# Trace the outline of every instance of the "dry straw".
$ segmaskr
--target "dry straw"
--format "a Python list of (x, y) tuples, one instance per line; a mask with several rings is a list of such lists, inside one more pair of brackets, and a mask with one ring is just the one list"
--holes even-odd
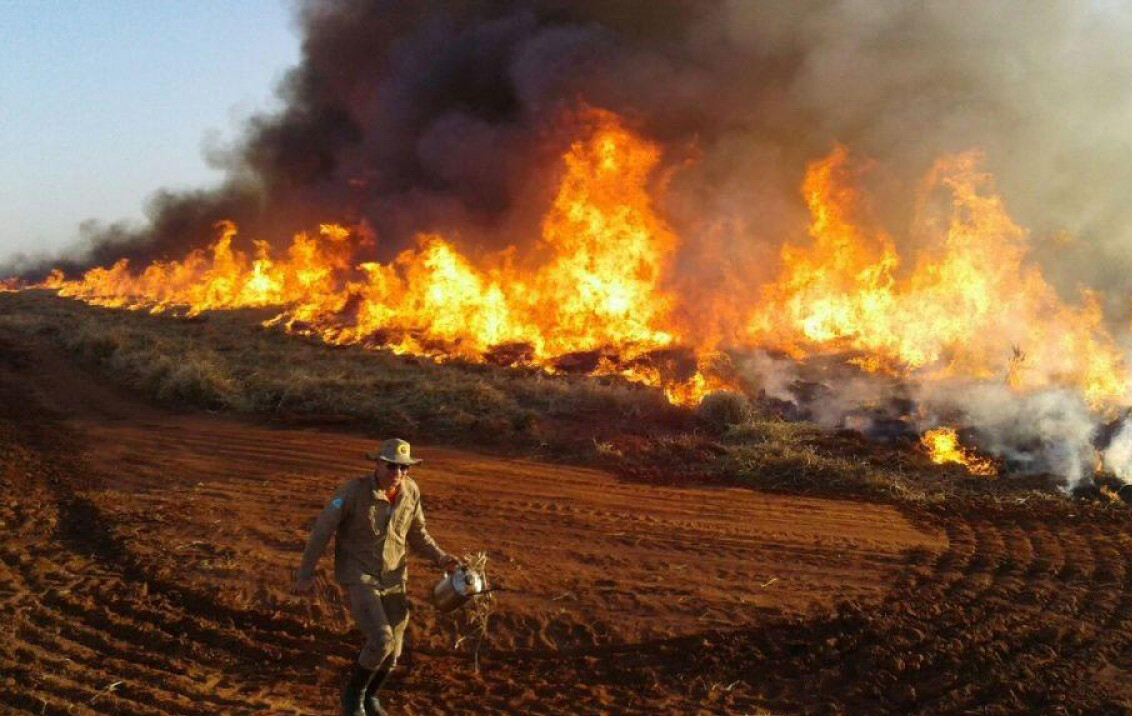
[(468, 570), (483, 575), (485, 592), (473, 597), (463, 609), (458, 610), (451, 616), (455, 633), (454, 648), (458, 649), (466, 643), (470, 644), (473, 658), (474, 672), (479, 673), (479, 652), (488, 632), (490, 618), (495, 606), (495, 595), (487, 576), (487, 568), (488, 556), (484, 551), (464, 555), (461, 561)]

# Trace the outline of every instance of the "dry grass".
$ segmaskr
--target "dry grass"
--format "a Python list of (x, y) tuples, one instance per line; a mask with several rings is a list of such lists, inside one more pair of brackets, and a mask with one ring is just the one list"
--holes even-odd
[(555, 441), (542, 424), (595, 419), (603, 425), (655, 424), (684, 417), (668, 406), (657, 392), (612, 378), (598, 381), (577, 377), (550, 377), (538, 372), (456, 362), (445, 364), (353, 346), (337, 347), (259, 327), (263, 314), (250, 311), (209, 314), (197, 319), (181, 319), (127, 311), (102, 309), (36, 292), (5, 295), (0, 308), (0, 325), (51, 339), (95, 369), (161, 403), (271, 416), (285, 419), (353, 423), (367, 430), (460, 443), (537, 445)]
[(696, 410), (698, 417), (709, 427), (717, 432), (722, 433), (751, 420), (755, 414), (752, 405), (747, 397), (739, 393), (728, 391), (716, 391), (704, 396)]
[[(489, 633), (490, 619), (495, 607), (495, 591), (488, 591), (473, 598), (462, 608), (452, 615), (456, 637), (453, 648), (458, 649), (465, 644), (472, 654), (474, 671), (479, 673), (479, 658), (480, 650)], [(492, 589), (487, 577), (488, 555), (484, 551), (463, 555), (461, 562), (468, 569), (483, 576), (488, 589)]]

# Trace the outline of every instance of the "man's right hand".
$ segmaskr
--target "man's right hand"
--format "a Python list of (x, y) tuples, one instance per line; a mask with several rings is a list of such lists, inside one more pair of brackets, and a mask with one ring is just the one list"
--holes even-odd
[(296, 579), (292, 588), (292, 592), (297, 595), (304, 596), (309, 596), (315, 593), (315, 581), (314, 577)]

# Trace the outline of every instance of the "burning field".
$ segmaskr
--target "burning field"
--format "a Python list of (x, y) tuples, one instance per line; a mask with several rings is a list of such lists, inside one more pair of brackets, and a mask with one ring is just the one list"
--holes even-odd
[[(800, 191), (811, 213), (807, 241), (781, 248), (779, 275), (767, 283), (747, 284), (727, 265), (712, 284), (683, 287), (677, 265), (681, 240), (657, 213), (651, 193), (661, 149), (626, 128), (624, 121), (609, 112), (585, 109), (577, 119), (579, 136), (561, 157), (558, 184), (534, 239), (474, 258), (441, 234), (423, 234), (388, 263), (360, 260), (376, 240), (366, 229), (323, 224), (316, 234), (300, 233), (279, 252), (259, 240), (250, 254), (238, 247), (238, 228), (224, 221), (213, 244), (177, 259), (135, 267), (125, 258), (70, 280), (57, 270), (36, 286), (101, 306), (193, 316), (212, 310), (277, 307), (265, 324), (334, 344), (357, 344), (445, 361), (455, 359), (560, 373), (611, 375), (660, 389), (670, 403), (695, 406), (710, 392), (725, 391), (786, 403), (799, 417), (869, 435), (924, 434), (923, 443), (943, 460), (969, 464), (974, 474), (995, 475), (994, 457), (1017, 473), (1055, 473), (1073, 488), (1102, 468), (1124, 479), (1130, 469), (1122, 420), (1129, 392), (1123, 344), (1128, 335), (1109, 330), (1097, 297), (1085, 291), (1076, 304), (1064, 302), (1028, 256), (1027, 234), (1013, 222), (974, 152), (939, 160), (923, 180), (912, 220), (921, 245), (917, 256), (901, 256), (893, 239), (869, 221), (867, 200), (853, 183), (856, 167), (843, 146), (809, 165)], [(1094, 437), (1104, 423), (1114, 424), (1100, 445)], [(974, 445), (958, 448), (957, 426)], [(815, 385), (825, 389), (819, 399), (804, 393)], [(931, 436), (951, 435), (949, 446)]]
[[(393, 695), (407, 713), (1114, 713), (1131, 710), (1132, 609), (1127, 578), (1132, 520), (1132, 262), (1122, 154), (1124, 117), (1104, 78), (1121, 77), (1125, 15), (1053, 2), (1004, 24), (999, 10), (853, 3), (561, 2), (372, 2), (303, 3), (303, 60), (280, 85), (281, 110), (249, 119), (245, 134), (212, 156), (227, 178), (213, 189), (155, 194), (145, 226), (87, 224), (83, 243), (57, 256), (21, 257), (0, 269), (0, 348), (5, 544), (4, 702), (19, 713), (309, 713), (327, 701), (353, 647), (339, 597), (327, 587), (314, 608), (291, 599), (283, 587), (312, 509), (370, 434), (399, 434), (434, 451), (426, 494), (443, 540), (486, 550), (507, 593), (483, 654), (470, 659), (452, 624), (424, 613), (411, 640), (413, 669)], [(1069, 48), (1054, 62), (1031, 48)]]
[[(1058, 3), (977, 43), (975, 29), (997, 19), (895, 6), (869, 14), (849, 3), (805, 4), (790, 12), (681, 0), (634, 4), (517, 2), (456, 3), (431, 9), (383, 2), (312, 2), (302, 5), (303, 59), (278, 89), (283, 109), (248, 119), (245, 134), (211, 157), (228, 178), (212, 190), (155, 194), (147, 226), (86, 224), (84, 244), (60, 255), (15, 260), (5, 289), (40, 287), (96, 305), (190, 316), (213, 310), (266, 308), (266, 324), (334, 345), (355, 344), (441, 361), (466, 361), (560, 374), (614, 376), (659, 390), (671, 404), (695, 407), (708, 393), (726, 391), (779, 404), (784, 415), (885, 440), (912, 438), (933, 449), (955, 443), (939, 460), (966, 462), (981, 474), (1053, 475), (1068, 489), (1130, 477), (1132, 430), (1125, 431), (1132, 296), (1123, 197), (1089, 178), (1122, 170), (1065, 128), (1094, 120), (1112, 124), (1107, 92), (1076, 77), (1108, 77), (1119, 70), (1103, 49), (1120, 42), (1119, 23), (1102, 12)], [(1027, 48), (1079, 44), (1098, 48), (1061, 64), (1031, 56)], [(1013, 80), (998, 69), (1004, 56), (1027, 69)], [(748, 67), (758, 82), (732, 82), (733, 67)], [(1059, 173), (1034, 149), (1038, 136)], [(1055, 88), (1068, 102), (1046, 105)]]

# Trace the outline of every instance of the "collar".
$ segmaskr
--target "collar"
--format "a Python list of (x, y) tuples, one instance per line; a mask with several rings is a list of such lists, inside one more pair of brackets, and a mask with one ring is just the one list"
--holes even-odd
[(386, 490), (381, 487), (375, 475), (370, 475), (370, 489), (375, 498), (384, 501), (395, 504), (398, 497), (406, 491), (408, 477), (403, 477), (400, 485), (394, 494), (392, 499), (390, 499)]

